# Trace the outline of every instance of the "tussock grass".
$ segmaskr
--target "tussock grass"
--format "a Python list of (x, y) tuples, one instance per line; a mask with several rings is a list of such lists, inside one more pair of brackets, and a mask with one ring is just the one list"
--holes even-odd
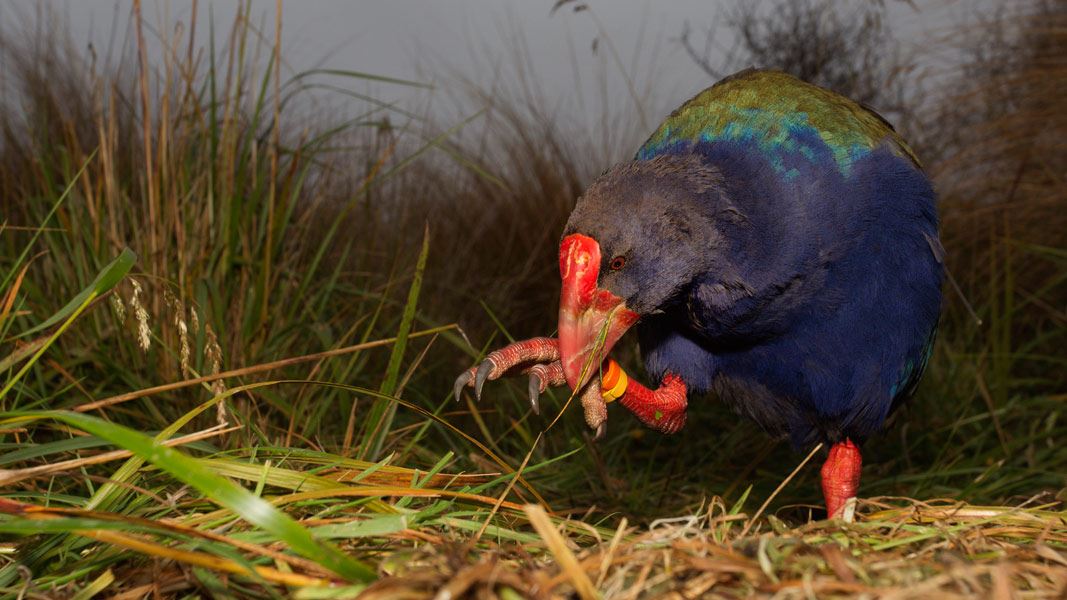
[[(1067, 588), (1065, 372), (1064, 138), (1063, 3), (1049, 1), (988, 26), (1019, 43), (968, 64), (963, 92), (954, 89), (928, 123), (945, 134), (925, 152), (941, 193), (947, 261), (971, 309), (949, 291), (942, 332), (920, 394), (865, 451), (864, 495), (854, 523), (819, 521), (816, 472), (782, 444), (774, 444), (713, 402), (694, 402), (688, 428), (672, 438), (651, 435), (618, 413), (605, 441), (593, 445), (579, 420), (565, 417), (542, 435), (566, 397), (547, 396), (544, 420), (530, 415), (522, 383), (495, 383), (482, 406), (449, 398), (452, 378), (487, 349), (508, 339), (552, 330), (556, 296), (555, 255), (558, 231), (586, 181), (618, 157), (520, 97), (503, 106), (496, 91), (488, 110), (441, 129), (356, 90), (364, 86), (418, 85), (355, 72), (321, 71), (284, 75), (274, 24), (259, 23), (249, 7), (210, 25), (230, 31), (224, 45), (190, 33), (160, 38), (136, 18), (117, 55), (89, 58), (60, 40), (0, 35), (5, 84), (0, 99), (0, 370), (0, 594), (12, 597), (279, 596), (320, 597), (686, 597), (717, 596), (1060, 597)], [(354, 113), (324, 122), (307, 91), (340, 86)], [(147, 44), (164, 48), (162, 64), (147, 64)]]

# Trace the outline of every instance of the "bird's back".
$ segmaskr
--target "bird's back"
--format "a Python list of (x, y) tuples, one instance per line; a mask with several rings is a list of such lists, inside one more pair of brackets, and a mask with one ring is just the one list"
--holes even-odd
[(726, 78), (701, 92), (675, 110), (657, 129), (641, 147), (636, 158), (640, 160), (675, 151), (679, 148), (702, 142), (730, 141), (751, 142), (785, 173), (786, 157), (798, 154), (813, 161), (819, 160), (820, 150), (817, 141), (824, 143), (837, 167), (846, 173), (853, 162), (883, 144), (887, 144), (893, 152), (918, 166), (919, 162), (909, 146), (887, 121), (871, 109), (832, 91), (807, 83), (781, 71), (749, 69)]

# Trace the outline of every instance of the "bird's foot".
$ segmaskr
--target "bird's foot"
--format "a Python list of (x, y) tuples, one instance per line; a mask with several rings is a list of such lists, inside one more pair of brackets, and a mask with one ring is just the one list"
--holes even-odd
[(835, 518), (840, 517), (848, 519), (854, 511), (855, 500), (859, 485), (862, 460), (860, 449), (847, 437), (844, 441), (834, 444), (830, 450), (828, 457), (821, 470), (822, 488), (829, 518)]
[(629, 410), (646, 426), (666, 434), (672, 434), (678, 431), (685, 425), (687, 404), (687, 387), (680, 377), (668, 373), (663, 379), (659, 388), (651, 390), (633, 380), (629, 381), (624, 394), (621, 396), (620, 403)]
[(480, 364), (465, 371), (456, 379), (454, 386), (454, 397), (459, 400), (464, 387), (470, 387), (474, 389), (476, 399), (480, 400), (485, 381), (498, 379), (502, 376), (516, 374), (529, 374), (529, 385), (528, 389), (531, 408), (535, 414), (539, 414), (539, 396), (550, 386), (559, 386), (567, 384), (559, 357), (558, 340), (554, 338), (538, 337), (513, 343), (490, 353)]
[(603, 438), (606, 432), (607, 414), (607, 404), (601, 390), (601, 386), (594, 380), (583, 389), (580, 398), (580, 402), (583, 408), (584, 417), (589, 428), (595, 432), (593, 441), (598, 441)]

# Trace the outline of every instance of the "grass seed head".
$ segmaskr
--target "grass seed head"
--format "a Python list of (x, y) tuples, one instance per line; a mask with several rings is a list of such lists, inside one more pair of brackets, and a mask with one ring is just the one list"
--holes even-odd
[[(204, 354), (206, 366), (210, 375), (218, 374), (221, 369), (221, 363), (222, 351), (213, 328), (206, 322), (204, 326), (205, 338)], [(224, 399), (220, 398), (217, 404), (217, 422), (221, 427), (229, 423), (227, 410)], [(227, 388), (223, 380), (219, 379), (211, 382), (211, 391), (216, 397), (226, 392)]]
[(191, 352), (189, 340), (188, 329), (184, 320), (176, 317), (176, 323), (179, 335), (179, 355), (181, 372), (186, 377), (191, 377), (191, 371), (189, 361)]
[(129, 301), (137, 324), (137, 342), (142, 351), (147, 353), (151, 345), (151, 339), (148, 313), (141, 301), (142, 286), (136, 279), (130, 279), (133, 290)]
[(125, 324), (127, 315), (125, 304), (124, 304), (120, 295), (117, 293), (111, 293), (108, 297), (109, 303), (120, 325), (121, 324)]

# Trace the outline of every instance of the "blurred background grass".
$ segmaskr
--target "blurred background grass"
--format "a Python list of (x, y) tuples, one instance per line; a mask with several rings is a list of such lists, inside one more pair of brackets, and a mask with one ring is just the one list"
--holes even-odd
[[(1, 365), (12, 378), (37, 339), (25, 333), (58, 311), (127, 245), (140, 257), (130, 276), (84, 313), (0, 400), (3, 412), (67, 409), (166, 383), (238, 369), (238, 374), (89, 410), (106, 421), (155, 435), (190, 420), (190, 430), (208, 430), (216, 421), (237, 426), (192, 442), (188, 449), (231, 478), (238, 464), (259, 465), (258, 492), (300, 488), (282, 476), (344, 466), (394, 485), (417, 488), (416, 472), (506, 472), (529, 460), (525, 480), (556, 509), (588, 514), (591, 524), (625, 515), (632, 523), (694, 510), (713, 494), (732, 505), (747, 491), (762, 503), (802, 458), (710, 400), (693, 401), (686, 431), (670, 438), (649, 434), (627, 415), (613, 412), (607, 440), (593, 445), (578, 416), (568, 414), (534, 446), (549, 419), (530, 415), (521, 382), (493, 384), (481, 406), (450, 399), (451, 381), (488, 348), (555, 329), (555, 247), (568, 212), (590, 178), (629, 154), (646, 134), (621, 114), (611, 127), (585, 131), (560, 118), (530, 94), (455, 82), (475, 110), (467, 120), (441, 124), (356, 92), (362, 84), (421, 86), (355, 72), (313, 72), (282, 79), (275, 32), (259, 28), (251, 4), (231, 22), (210, 23), (229, 32), (223, 45), (201, 31), (162, 36), (162, 63), (149, 65), (140, 25), (128, 50), (105, 62), (48, 28), (6, 25), (0, 41), (4, 78), (0, 107), (0, 271), (4, 272)], [(731, 17), (740, 45), (721, 65), (700, 52), (699, 32), (685, 31), (681, 41), (713, 79), (749, 64), (783, 68), (882, 108), (917, 149), (938, 188), (947, 261), (959, 291), (947, 286), (943, 322), (930, 368), (916, 396), (865, 449), (864, 494), (964, 500), (992, 504), (1063, 500), (1067, 486), (1067, 352), (1067, 2), (1030, 0), (947, 39), (969, 58), (933, 90), (905, 85), (910, 72), (880, 28), (880, 7), (845, 14), (815, 0), (768, 14), (739, 4)], [(80, 464), (72, 470), (18, 478), (4, 490), (9, 498), (156, 518), (203, 509), (201, 499), (183, 506), (184, 484), (140, 463), (123, 473)], [(106, 445), (102, 434), (85, 435), (49, 419), (2, 430), (5, 469), (46, 465)], [(814, 469), (808, 468), (773, 500), (778, 516), (800, 522), (819, 501)], [(298, 99), (326, 85), (358, 98), (366, 113), (338, 123)], [(77, 542), (55, 533), (26, 562), (65, 581)], [(258, 371), (244, 368), (396, 337), (400, 342)], [(498, 497), (510, 480), (486, 477), (461, 489)], [(18, 572), (12, 563), (0, 571), (0, 585), (13, 586)], [(558, 392), (543, 401), (552, 416), (566, 398)], [(222, 395), (219, 407), (188, 417), (191, 410)], [(362, 500), (356, 508), (391, 514), (394, 509)], [(244, 389), (239, 386), (281, 378), (300, 381)], [(636, 347), (621, 353), (637, 369)], [(532, 498), (521, 483), (512, 492)]]

